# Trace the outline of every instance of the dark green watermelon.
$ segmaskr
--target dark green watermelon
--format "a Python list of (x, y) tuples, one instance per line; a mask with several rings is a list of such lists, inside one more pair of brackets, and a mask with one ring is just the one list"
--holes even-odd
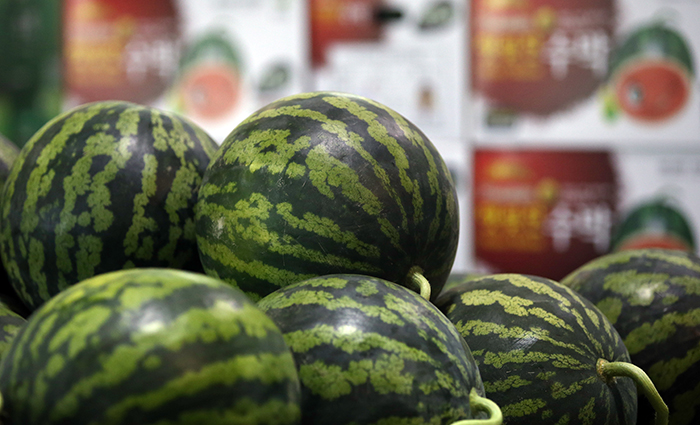
[(286, 286), (261, 299), (257, 304), (280, 328), (294, 355), (302, 387), (302, 424), (344, 424), (450, 424), (457, 420), (471, 418), (476, 414), (470, 406), (470, 393), (474, 391), (483, 397), (483, 387), (478, 370), (468, 347), (451, 322), (430, 303), (415, 292), (386, 280), (362, 275), (326, 275)]
[[(19, 155), (19, 148), (12, 142), (0, 134), (0, 195), (1, 197), (2, 190), (9, 175), (12, 166)], [(22, 305), (22, 304), (14, 289), (10, 283), (7, 273), (3, 265), (0, 263), (0, 296), (9, 301), (10, 304), (15, 305)]]
[(362, 97), (342, 93), (312, 92), (282, 98), (257, 111), (235, 128), (224, 142), (205, 173), (196, 210), (196, 230), (201, 259), (206, 272), (239, 287), (256, 300), (283, 286), (321, 275), (346, 273), (370, 275), (412, 287), (417, 285), (411, 279), (418, 272), (428, 279), (434, 297), (444, 285), (455, 258), (459, 229), (458, 205), (453, 180), (438, 151), (421, 131), (399, 114), (383, 105)]
[(202, 274), (170, 269), (130, 269), (99, 275), (72, 286), (54, 297), (37, 310), (15, 337), (0, 365), (0, 390), (3, 400), (1, 422), (6, 425), (126, 425), (297, 424), (300, 417), (300, 386), (292, 354), (276, 325), (240, 291), (223, 282)]
[(603, 365), (630, 362), (629, 354), (620, 337), (607, 319), (593, 304), (570, 289), (552, 280), (523, 274), (494, 274), (470, 279), (442, 294), (434, 303), (453, 322), (470, 347), (479, 367), (488, 397), (501, 407), (505, 425), (535, 424), (542, 425), (566, 424), (635, 425), (637, 418), (637, 392), (634, 380), (627, 378), (615, 378), (605, 375)]
[(1, 225), (0, 252), (11, 282), (21, 299), (32, 310), (61, 290), (79, 281), (101, 273), (133, 267), (168, 267), (198, 271), (202, 270), (197, 251), (194, 227), (194, 205), (203, 173), (217, 147), (214, 141), (195, 125), (174, 114), (126, 102), (98, 102), (77, 107), (60, 115), (48, 123), (27, 142), (13, 166), (3, 192)]
[[(670, 412), (670, 425), (694, 425), (700, 421), (700, 259), (695, 254), (677, 250), (657, 249), (626, 250), (609, 254), (591, 261), (577, 269), (563, 279), (562, 283), (577, 291), (594, 303), (614, 325), (628, 349), (633, 363), (645, 370), (668, 405)], [(640, 424), (650, 423), (649, 414), (650, 407), (645, 403), (640, 403)]]

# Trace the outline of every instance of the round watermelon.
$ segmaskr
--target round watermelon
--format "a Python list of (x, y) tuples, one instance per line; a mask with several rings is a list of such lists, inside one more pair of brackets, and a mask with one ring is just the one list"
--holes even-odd
[(427, 297), (438, 293), (452, 268), (458, 243), (459, 215), (454, 183), (444, 162), (435, 147), (418, 128), (390, 108), (364, 97), (334, 92), (310, 92), (282, 98), (257, 111), (235, 128), (225, 140), (205, 172), (196, 209), (196, 235), (205, 272), (239, 287), (256, 300), (284, 286), (320, 275), (348, 273), (370, 275), (415, 288), (422, 286), (421, 293)]
[[(0, 197), (3, 188), (8, 177), (12, 166), (19, 155), (19, 148), (12, 142), (0, 134)], [(4, 297), (6, 299), (11, 299), (10, 303), (15, 304), (22, 304), (16, 294), (15, 290), (11, 285), (4, 266), (0, 263), (0, 297)]]
[(194, 229), (194, 206), (202, 176), (217, 146), (201, 129), (177, 115), (127, 102), (97, 102), (76, 107), (51, 120), (29, 140), (14, 163), (2, 194), (0, 252), (11, 282), (21, 299), (30, 309), (34, 309), (61, 290), (86, 278), (110, 271), (136, 267), (165, 267), (201, 271)]
[(37, 310), (15, 337), (0, 364), (0, 390), (3, 400), (1, 417), (3, 424), (42, 425), (123, 425), (296, 424), (300, 417), (300, 386), (292, 354), (275, 324), (240, 291), (223, 282), (202, 274), (178, 270), (153, 268), (122, 270), (99, 275), (72, 286), (54, 297)]
[[(477, 415), (469, 395), (485, 395), (477, 366), (468, 347), (451, 322), (430, 303), (415, 292), (392, 282), (369, 276), (347, 274), (321, 276), (286, 286), (261, 299), (257, 304), (280, 328), (294, 355), (302, 387), (302, 424), (313, 424), (450, 424), (458, 420), (473, 418)], [(496, 406), (495, 416), (501, 415)]]
[[(668, 405), (670, 412), (670, 425), (690, 425), (698, 423), (700, 415), (700, 259), (693, 253), (676, 250), (650, 248), (616, 252), (597, 258), (580, 267), (564, 278), (562, 282), (592, 301), (616, 327), (630, 353), (632, 362), (645, 370)], [(640, 424), (650, 423), (648, 403), (640, 403)]]
[(15, 311), (10, 304), (7, 303), (4, 296), (0, 296), (0, 359), (4, 356), (10, 345), (13, 339), (26, 322), (26, 319)]
[(570, 289), (550, 279), (525, 274), (494, 274), (469, 279), (445, 292), (435, 301), (436, 305), (455, 325), (470, 347), (477, 363), (489, 398), (501, 407), (506, 425), (535, 424), (545, 425), (568, 424), (636, 425), (638, 398), (635, 380), (619, 376), (621, 368), (625, 374), (641, 374), (637, 382), (660, 403), (662, 424), (666, 413), (656, 391), (637, 367), (630, 363), (630, 356), (622, 340), (609, 321), (592, 303)]

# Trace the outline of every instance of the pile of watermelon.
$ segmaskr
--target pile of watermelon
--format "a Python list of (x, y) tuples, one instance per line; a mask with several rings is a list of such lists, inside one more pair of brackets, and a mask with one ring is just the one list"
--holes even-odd
[[(623, 251), (581, 268), (561, 282), (524, 274), (452, 275), (459, 236), (459, 212), (454, 182), (440, 154), (421, 130), (392, 109), (364, 97), (334, 92), (314, 92), (285, 97), (263, 107), (237, 126), (219, 146), (201, 128), (177, 114), (126, 102), (98, 102), (79, 106), (50, 120), (18, 153), (0, 158), (8, 166), (0, 202), (0, 254), (6, 278), (0, 290), (0, 424), (69, 424), (348, 424), (419, 425), (582, 424), (633, 425), (649, 419), (657, 425), (693, 423), (698, 399), (700, 260), (690, 254), (663, 250)], [(657, 282), (640, 290), (647, 298), (633, 294), (636, 281)]]

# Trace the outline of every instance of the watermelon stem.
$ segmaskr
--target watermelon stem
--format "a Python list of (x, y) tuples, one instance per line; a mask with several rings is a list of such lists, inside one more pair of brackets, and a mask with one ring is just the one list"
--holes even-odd
[(475, 388), (472, 388), (469, 398), (470, 400), (470, 406), (473, 417), (475, 412), (482, 411), (486, 412), (489, 416), (488, 419), (470, 419), (454, 422), (450, 425), (501, 425), (503, 421), (503, 415), (498, 405), (490, 399), (480, 396)]
[(616, 377), (628, 377), (634, 380), (638, 388), (646, 397), (652, 405), (656, 413), (655, 425), (668, 425), (669, 410), (652, 381), (644, 371), (636, 365), (625, 362), (610, 362), (600, 358), (597, 363), (597, 369), (598, 373), (606, 382), (610, 381)]
[(427, 300), (430, 300), (431, 292), (431, 286), (429, 282), (422, 273), (423, 273), (423, 269), (418, 266), (413, 266), (409, 271), (408, 279), (413, 287), (421, 296)]

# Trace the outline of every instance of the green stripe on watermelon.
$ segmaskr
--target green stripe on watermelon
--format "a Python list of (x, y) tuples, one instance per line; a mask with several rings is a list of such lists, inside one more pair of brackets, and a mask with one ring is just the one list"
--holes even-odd
[[(448, 424), (458, 420), (473, 418), (475, 396), (484, 394), (479, 372), (469, 350), (452, 323), (429, 302), (412, 290), (382, 279), (360, 275), (326, 275), (286, 286), (261, 299), (257, 304), (280, 328), (294, 355), (302, 386), (302, 422), (306, 424)], [(478, 420), (473, 423), (499, 423), (500, 412), (496, 406), (490, 422)]]
[(438, 293), (452, 268), (458, 240), (459, 217), (454, 184), (447, 168), (436, 149), (422, 132), (400, 115), (383, 105), (362, 97), (337, 93), (315, 92), (286, 97), (270, 104), (247, 118), (227, 137), (205, 173), (196, 209), (197, 240), (203, 265), (207, 272), (242, 289), (256, 300), (281, 287), (319, 275), (349, 273), (372, 275), (409, 286), (415, 286), (414, 272), (422, 273), (432, 287), (421, 291), (427, 296)]
[[(600, 257), (585, 264), (564, 278), (562, 282), (592, 301), (609, 319), (622, 337), (630, 353), (632, 362), (646, 371), (670, 408), (670, 423), (674, 425), (688, 425), (696, 423), (700, 406), (700, 319), (700, 259), (694, 254), (677, 250), (643, 249), (616, 252)], [(641, 402), (640, 410), (644, 419), (650, 407)]]
[(194, 230), (194, 205), (202, 176), (216, 148), (215, 142), (195, 125), (174, 114), (125, 102), (98, 102), (81, 106), (59, 115), (35, 134), (22, 149), (13, 166), (5, 188), (2, 203), (2, 234), (0, 251), (13, 286), (24, 303), (33, 310), (61, 290), (79, 281), (104, 272), (134, 267), (169, 267), (201, 271)]
[(167, 269), (132, 269), (103, 274), (74, 285), (54, 297), (37, 310), (15, 338), (0, 366), (0, 390), (4, 399), (3, 424), (142, 424), (295, 424), (300, 416), (300, 389), (292, 355), (276, 325), (238, 290), (225, 283), (201, 274)]
[[(502, 408), (505, 424), (635, 424), (637, 416), (637, 393), (633, 379), (613, 378), (620, 374), (639, 374), (640, 370), (630, 363), (629, 353), (612, 325), (594, 305), (568, 288), (554, 281), (540, 277), (517, 274), (497, 274), (471, 278), (441, 294), (435, 303), (456, 326), (469, 345), (478, 364), (487, 395)], [(658, 395), (649, 381), (641, 387), (658, 401)], [(664, 423), (664, 405), (660, 401), (659, 423)]]

